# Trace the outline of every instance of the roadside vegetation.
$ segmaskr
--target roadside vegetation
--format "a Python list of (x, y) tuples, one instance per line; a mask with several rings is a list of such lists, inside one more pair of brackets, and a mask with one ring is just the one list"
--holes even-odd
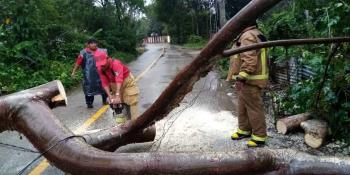
[(183, 45), (185, 48), (190, 49), (196, 49), (194, 50), (202, 49), (207, 43), (208, 41), (209, 40), (196, 35), (191, 35), (188, 40), (188, 42)]
[(120, 59), (125, 62), (129, 62), (136, 58), (137, 52), (135, 48), (139, 44), (143, 37), (147, 35), (147, 30), (144, 30), (142, 19), (137, 16), (145, 10), (143, 0), (100, 1), (88, 0), (84, 1), (62, 0), (0, 0), (0, 85), (2, 94), (9, 93), (25, 89), (42, 84), (55, 79), (60, 79), (67, 88), (77, 84), (81, 78), (73, 79), (70, 76), (70, 72), (77, 56), (80, 50), (84, 48), (84, 44), (88, 38), (96, 38), (100, 43), (100, 47), (108, 49), (109, 55)]
[[(331, 45), (317, 45), (290, 47), (278, 47), (270, 49), (270, 59), (272, 63), (277, 64), (287, 62), (293, 58), (302, 66), (308, 67), (312, 73), (312, 76), (304, 78), (293, 84), (282, 84), (283, 88), (278, 91), (269, 93), (270, 97), (274, 100), (277, 110), (275, 113), (277, 117), (301, 113), (307, 111), (312, 112), (314, 118), (325, 120), (329, 123), (332, 138), (350, 143), (350, 99), (350, 44), (344, 43), (337, 51), (335, 57), (331, 60), (327, 74), (325, 75), (328, 60), (327, 58), (330, 53)], [(342, 0), (320, 1), (311, 1), (307, 0), (293, 1), (286, 0), (281, 2), (277, 7), (271, 10), (264, 16), (258, 20), (259, 28), (262, 30), (269, 40), (324, 37), (349, 36), (350, 30), (350, 4), (346, 1)], [(216, 12), (218, 8), (216, 1), (176, 1), (156, 0), (153, 9), (156, 13), (157, 18), (161, 23), (161, 32), (166, 33), (171, 35), (174, 43), (183, 44), (185, 48), (196, 49), (201, 48), (205, 43), (205, 39), (217, 31), (219, 23), (217, 20), (219, 17)], [(226, 1), (226, 17), (228, 18), (237, 11), (238, 2), (232, 1)], [(221, 73), (222, 78), (226, 78), (229, 63), (229, 59), (224, 59), (218, 62), (218, 67)], [(325, 82), (323, 82), (325, 76)]]
[[(329, 123), (332, 138), (350, 143), (350, 105), (350, 45), (347, 43), (343, 43), (334, 56), (328, 65), (328, 57), (331, 49), (331, 45), (318, 45), (291, 47), (286, 48), (280, 47), (274, 48), (270, 50), (270, 59), (274, 62), (282, 62), (294, 58), (303, 66), (311, 68), (314, 76), (302, 80), (294, 84), (289, 86), (280, 93), (274, 93), (273, 96), (279, 108), (277, 112), (282, 115), (296, 114), (311, 110), (314, 118), (325, 120)], [(265, 16), (260, 22), (260, 27), (270, 40), (286, 39), (291, 38), (306, 38), (325, 37), (348, 36), (350, 31), (349, 15), (350, 7), (347, 1), (338, 0), (326, 1), (312, 1), (302, 0), (300, 1), (288, 1), (279, 8), (277, 8), (270, 14)], [(327, 74), (324, 73), (327, 66), (329, 66)], [(324, 85), (322, 82), (325, 77)]]

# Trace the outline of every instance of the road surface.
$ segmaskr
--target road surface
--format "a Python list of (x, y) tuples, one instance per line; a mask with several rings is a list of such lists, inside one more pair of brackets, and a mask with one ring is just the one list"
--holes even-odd
[[(153, 44), (151, 45), (147, 45), (147, 51), (140, 56), (133, 62), (128, 65), (135, 77), (138, 75), (142, 74), (138, 81), (141, 93), (140, 95), (139, 110), (141, 112), (145, 111), (157, 98), (164, 89), (172, 80), (175, 75), (185, 66), (192, 61), (191, 55), (180, 51), (177, 47), (166, 44)], [(81, 87), (77, 86), (68, 92), (68, 106), (54, 109), (55, 114), (65, 126), (74, 131), (85, 129), (90, 130), (110, 127), (114, 125), (115, 121), (112, 117), (111, 111), (109, 109), (101, 116), (95, 113), (103, 113), (107, 108), (102, 106), (102, 100), (100, 96), (95, 96), (94, 107), (93, 109), (87, 109), (85, 104), (84, 97)], [(14, 175), (21, 171), (24, 167), (40, 154), (34, 152), (37, 150), (31, 145), (25, 137), (14, 131), (7, 131), (0, 134), (0, 162), (0, 175)], [(63, 172), (52, 166), (47, 167), (41, 163), (43, 159), (42, 157), (30, 167), (22, 174), (34, 174), (53, 175), (64, 174)], [(6, 145), (7, 144), (14, 145), (30, 149), (31, 150), (24, 150)], [(165, 52), (164, 56), (160, 57), (163, 52), (163, 48), (165, 48)], [(92, 123), (90, 127), (88, 123)]]
[[(116, 152), (203, 152), (226, 152), (247, 149), (246, 144), (247, 139), (240, 141), (231, 141), (230, 136), (237, 128), (236, 108), (237, 104), (236, 96), (230, 84), (219, 79), (219, 75), (216, 71), (212, 71), (206, 76), (200, 79), (194, 86), (193, 90), (184, 99), (168, 116), (156, 123), (156, 137), (153, 142), (133, 144), (127, 145), (119, 148)], [(191, 62), (198, 51), (188, 51), (175, 46), (164, 44), (147, 45), (148, 50), (144, 53), (136, 60), (128, 65), (132, 73), (139, 78), (138, 83), (141, 92), (140, 96), (139, 109), (142, 114), (157, 98), (160, 94), (174, 78), (179, 71)], [(96, 96), (93, 109), (87, 109), (84, 103), (84, 97), (80, 85), (68, 92), (68, 106), (60, 108), (54, 109), (54, 113), (60, 120), (64, 124), (75, 133), (85, 130), (91, 130), (112, 127), (115, 123), (110, 109), (106, 106), (102, 106), (101, 98)], [(39, 155), (29, 142), (17, 132), (4, 132), (0, 134), (0, 143), (15, 145), (31, 149), (29, 150), (24, 150), (0, 144), (0, 175), (14, 175), (21, 171), (25, 166)], [(277, 134), (274, 125), (274, 118), (267, 116), (268, 132), (269, 137), (266, 147), (273, 149), (286, 148), (290, 148), (311, 153), (317, 155), (346, 155), (350, 153), (340, 153), (335, 149), (338, 145), (331, 143), (326, 145), (320, 149), (311, 149), (304, 144), (303, 137), (303, 133), (297, 133), (289, 135), (285, 135)], [(46, 175), (60, 175), (65, 173), (54, 167), (50, 166), (42, 157), (26, 170), (24, 174), (37, 175), (41, 174)]]

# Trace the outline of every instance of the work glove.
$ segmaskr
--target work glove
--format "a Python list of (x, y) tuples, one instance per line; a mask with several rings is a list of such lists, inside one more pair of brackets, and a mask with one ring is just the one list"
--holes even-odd
[(121, 100), (119, 96), (113, 96), (109, 98), (109, 103), (112, 104), (117, 104), (121, 103)]
[(237, 77), (236, 80), (235, 85), (236, 91), (241, 91), (243, 88), (245, 84), (245, 79), (243, 79), (239, 77)]

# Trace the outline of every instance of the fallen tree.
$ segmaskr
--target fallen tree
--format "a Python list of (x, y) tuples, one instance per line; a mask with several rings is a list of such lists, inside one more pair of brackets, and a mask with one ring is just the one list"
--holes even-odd
[[(224, 51), (222, 55), (226, 57), (237, 54), (247, 51), (270, 47), (281, 46), (303, 45), (308, 44), (326, 44), (335, 43), (350, 42), (350, 37), (336, 37), (334, 38), (324, 38), (302, 39), (297, 39), (281, 40), (264, 42), (260, 43), (228, 50)], [(152, 105), (148, 110), (147, 114), (144, 114), (140, 116), (137, 123), (131, 123), (130, 121), (125, 124), (118, 127), (113, 128), (114, 131), (110, 133), (108, 137), (104, 137), (104, 142), (113, 142), (114, 140), (119, 138), (125, 134), (134, 132), (134, 129), (138, 127), (142, 128), (148, 125), (151, 120), (147, 119), (151, 116), (147, 115), (153, 112), (158, 117), (153, 117), (153, 121), (151, 123), (158, 120), (162, 118), (169, 113), (169, 110), (165, 111), (158, 110), (156, 105)], [(161, 97), (157, 99), (158, 103), (164, 105), (169, 101), (165, 98), (172, 95), (166, 94), (170, 92), (168, 91), (162, 93)], [(283, 134), (286, 134), (287, 132), (295, 127), (292, 123), (286, 125), (286, 128), (282, 129), (280, 128), (280, 124), (277, 129)], [(180, 99), (174, 99), (174, 101), (177, 101), (185, 96), (187, 92), (186, 91), (182, 91), (176, 96)], [(205, 69), (210, 70), (212, 64)], [(186, 69), (195, 66), (191, 64)], [(192, 84), (191, 87), (182, 87), (185, 89), (192, 88)], [(219, 59), (223, 57), (218, 56), (214, 59)], [(299, 128), (299, 123), (307, 119), (303, 119), (299, 122), (298, 126)], [(202, 72), (203, 77), (207, 72)], [(102, 132), (101, 135), (105, 135), (105, 132)], [(178, 75), (185, 76), (184, 73)], [(99, 133), (94, 134), (99, 136)], [(170, 91), (172, 93), (175, 91)], [(175, 80), (172, 82), (176, 82)]]
[[(49, 109), (66, 103), (65, 96), (57, 87), (47, 92), (43, 90), (46, 86), (32, 89), (29, 93), (21, 92), (0, 98), (0, 131), (9, 130), (16, 130), (24, 134), (37, 149), (43, 153), (45, 157), (57, 167), (64, 171), (76, 174), (261, 174), (265, 173), (272, 174), (347, 174), (350, 170), (350, 158), (321, 157), (322, 158), (290, 150), (280, 150), (258, 149), (227, 153), (157, 153), (115, 154), (99, 150), (85, 143), (81, 136), (74, 136), (72, 132), (62, 126)], [(177, 75), (174, 80), (151, 107), (134, 122), (125, 124), (119, 134), (127, 134), (150, 126), (154, 121), (163, 117), (177, 105), (192, 88), (193, 84), (210, 70), (228, 43), (235, 37), (251, 22), (278, 2), (280, 0), (258, 0), (251, 3), (226, 24), (223, 28), (196, 58), (193, 62)]]
[[(57, 101), (52, 100), (55, 96), (60, 96), (64, 97), (64, 91), (59, 90), (61, 86), (58, 81), (54, 81), (43, 86), (0, 98), (0, 120), (9, 123), (12, 128), (24, 134), (39, 151), (43, 152), (45, 157), (57, 167), (64, 171), (76, 174), (261, 174), (265, 173), (272, 174), (347, 174), (350, 170), (350, 158), (318, 157), (291, 150), (249, 149), (237, 152), (211, 153), (131, 153), (125, 154), (121, 153), (117, 154), (99, 150), (85, 143), (83, 138), (74, 136), (72, 132), (62, 126), (53, 114), (49, 107), (56, 107)], [(66, 104), (65, 99), (58, 104)]]
[(121, 146), (123, 146), (132, 143), (136, 143), (149, 142), (154, 140), (156, 134), (156, 130), (155, 125), (153, 125), (149, 127), (148, 128), (139, 130), (135, 132), (130, 133), (123, 135), (119, 135), (119, 134), (123, 128), (118, 126), (92, 133), (82, 135), (87, 144), (91, 145), (101, 150), (114, 152), (112, 151), (114, 151)]

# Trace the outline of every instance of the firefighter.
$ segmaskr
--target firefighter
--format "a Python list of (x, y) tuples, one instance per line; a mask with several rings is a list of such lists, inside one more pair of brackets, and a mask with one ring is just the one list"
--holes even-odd
[(71, 75), (74, 79), (76, 71), (80, 66), (81, 66), (83, 73), (83, 84), (82, 82), (83, 90), (85, 95), (85, 99), (87, 106), (87, 108), (93, 108), (94, 95), (101, 95), (102, 97), (102, 102), (104, 105), (108, 103), (106, 101), (107, 97), (103, 90), (101, 86), (101, 81), (98, 75), (97, 69), (96, 66), (96, 62), (102, 59), (106, 59), (107, 57), (107, 50), (105, 49), (101, 49), (97, 47), (97, 41), (94, 39), (89, 39), (87, 43), (87, 48), (83, 49), (80, 53), (76, 60), (76, 62), (73, 68)]
[[(234, 75), (233, 77), (236, 81), (235, 86), (238, 96), (238, 131), (232, 134), (231, 138), (234, 140), (238, 140), (244, 138), (251, 137), (247, 144), (248, 147), (258, 147), (264, 145), (267, 137), (266, 128), (266, 124), (261, 93), (262, 89), (266, 87), (268, 79), (268, 61), (266, 49), (262, 49), (249, 51), (240, 54), (235, 59), (235, 63), (232, 65), (239, 65), (231, 67)], [(246, 28), (237, 38), (236, 47), (240, 47), (266, 41), (265, 37), (257, 27), (256, 23), (254, 23)]]
[[(233, 74), (234, 76), (234, 72), (232, 71), (237, 70), (238, 70), (237, 66), (240, 66), (236, 64), (238, 64), (238, 61), (235, 61), (238, 59), (238, 55), (234, 55), (230, 57), (229, 64), (229, 68), (226, 80), (228, 82), (232, 81), (234, 77)], [(235, 44), (234, 47), (231, 48), (235, 48)]]
[[(110, 104), (114, 105), (124, 103), (130, 107), (131, 120), (136, 120), (138, 113), (137, 102), (138, 104), (139, 89), (136, 84), (135, 78), (131, 73), (128, 67), (123, 64), (120, 60), (110, 58), (97, 62), (98, 73), (101, 79), (102, 85), (109, 99)], [(117, 118), (117, 123), (123, 123), (127, 120), (125, 116), (122, 118)]]

